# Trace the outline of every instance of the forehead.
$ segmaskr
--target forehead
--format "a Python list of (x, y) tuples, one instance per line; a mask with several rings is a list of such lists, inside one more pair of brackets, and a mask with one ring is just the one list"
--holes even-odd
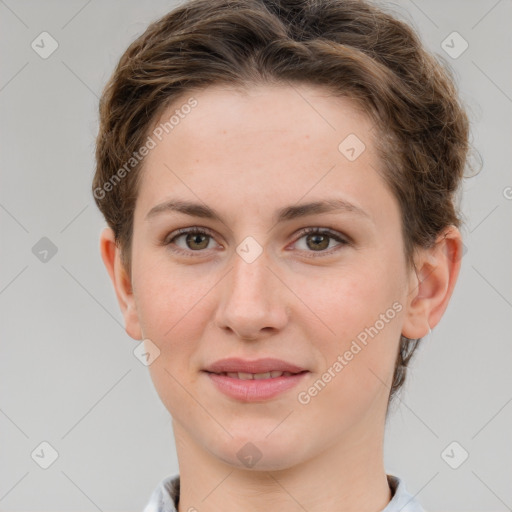
[[(211, 150), (215, 155), (227, 157), (241, 152), (242, 144), (249, 152), (247, 159), (256, 153), (261, 158), (273, 150), (282, 148), (283, 143), (293, 143), (293, 150), (288, 156), (299, 155), (302, 141), (314, 142), (317, 149), (338, 150), (338, 144), (347, 135), (351, 133), (363, 139), (367, 149), (371, 150), (373, 145), (370, 139), (374, 134), (375, 128), (372, 121), (354, 100), (344, 97), (336, 96), (324, 86), (296, 85), (262, 85), (242, 88), (226, 85), (214, 85), (201, 90), (191, 90), (181, 95), (166, 109), (152, 128), (158, 146), (146, 160), (151, 160), (155, 153), (160, 153), (170, 146), (176, 145), (185, 139), (188, 146), (180, 148), (182, 153), (193, 146), (201, 148), (201, 153)], [(256, 142), (266, 141), (265, 148), (257, 147)], [(221, 152), (229, 147), (229, 152)]]
[[(191, 141), (197, 136), (206, 135), (213, 129), (215, 134), (226, 134), (242, 136), (250, 132), (266, 132), (277, 131), (295, 137), (310, 135), (316, 131), (322, 133), (326, 131), (339, 132), (338, 137), (347, 129), (360, 132), (361, 137), (367, 132), (374, 132), (373, 123), (356, 101), (347, 97), (336, 96), (327, 87), (302, 84), (288, 85), (264, 85), (241, 87), (225, 85), (214, 85), (201, 90), (190, 91), (174, 101), (161, 116), (158, 122), (162, 124), (169, 120), (173, 113), (177, 113), (182, 109), (187, 110), (179, 122), (172, 130), (175, 135), (181, 134)], [(192, 110), (185, 107), (190, 98), (194, 98), (196, 105)], [(186, 122), (188, 117), (197, 122)]]
[[(379, 165), (374, 150), (373, 140), (375, 128), (370, 118), (364, 114), (351, 99), (335, 96), (325, 88), (302, 85), (287, 86), (257, 86), (242, 90), (226, 86), (214, 86), (198, 91), (190, 91), (177, 100), (163, 113), (155, 127), (160, 126), (160, 139), (153, 134), (156, 145), (145, 158), (138, 201), (145, 214), (150, 208), (170, 195), (186, 197), (222, 207), (225, 202), (236, 203), (240, 195), (245, 197), (239, 204), (259, 203), (260, 208), (266, 201), (279, 196), (284, 204), (296, 202), (307, 193), (309, 199), (335, 189), (371, 203), (373, 190), (385, 186), (376, 172)], [(196, 106), (185, 108), (191, 97)]]

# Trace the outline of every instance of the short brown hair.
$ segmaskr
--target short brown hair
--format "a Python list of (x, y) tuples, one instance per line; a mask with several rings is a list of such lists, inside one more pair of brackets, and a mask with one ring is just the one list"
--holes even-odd
[[(355, 0), (189, 0), (151, 24), (126, 50), (105, 87), (100, 102), (100, 126), (96, 144), (96, 171), (93, 181), (93, 193), (96, 203), (113, 231), (127, 272), (131, 275), (131, 247), (134, 213), (143, 160), (120, 175), (119, 171), (145, 141), (154, 125), (169, 106), (186, 93), (216, 84), (244, 87), (259, 84), (307, 84), (326, 87), (335, 95), (350, 98), (374, 120), (378, 131), (376, 148), (383, 167), (382, 175), (400, 204), (405, 252), (408, 268), (412, 269), (414, 248), (431, 247), (442, 230), (449, 225), (460, 226), (461, 221), (455, 200), (467, 161), (469, 127), (468, 118), (459, 100), (451, 70), (442, 57), (436, 58), (427, 52), (410, 26), (368, 1)], [(389, 401), (404, 383), (407, 366), (419, 342), (401, 336)]]

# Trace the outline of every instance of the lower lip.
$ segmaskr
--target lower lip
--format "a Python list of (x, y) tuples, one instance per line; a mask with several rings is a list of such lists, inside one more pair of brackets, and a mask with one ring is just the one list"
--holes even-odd
[(301, 381), (308, 372), (303, 372), (295, 375), (263, 379), (252, 379), (244, 380), (208, 372), (206, 373), (220, 391), (231, 398), (246, 402), (252, 402), (270, 399), (294, 387)]

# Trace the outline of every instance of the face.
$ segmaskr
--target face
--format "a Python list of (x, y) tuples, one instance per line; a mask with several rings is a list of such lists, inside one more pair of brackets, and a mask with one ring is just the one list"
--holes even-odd
[[(128, 333), (135, 339), (148, 339), (161, 353), (148, 368), (158, 394), (173, 418), (175, 433), (216, 459), (241, 468), (240, 450), (250, 441), (262, 455), (258, 469), (284, 469), (314, 457), (328, 449), (375, 443), (381, 436), (408, 291), (399, 205), (377, 171), (381, 167), (374, 150), (372, 123), (347, 99), (336, 98), (318, 87), (253, 87), (245, 93), (215, 86), (193, 94), (197, 104), (159, 141), (146, 157), (135, 211), (132, 252), (132, 306), (125, 314)], [(224, 358), (238, 358), (248, 361), (274, 357), (306, 370), (298, 376), (282, 377), (283, 389), (272, 397), (264, 394), (275, 389), (258, 383), (238, 390), (245, 396), (228, 394), (205, 369)], [(160, 206), (173, 201), (191, 202), (204, 209), (186, 212)], [(316, 202), (339, 202), (334, 210), (296, 207)], [(161, 116), (164, 123), (187, 99)]]

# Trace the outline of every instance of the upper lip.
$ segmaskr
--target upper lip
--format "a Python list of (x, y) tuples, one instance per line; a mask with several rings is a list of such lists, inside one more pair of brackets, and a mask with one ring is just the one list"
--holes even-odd
[(294, 373), (299, 373), (307, 370), (296, 365), (279, 359), (271, 358), (266, 358), (255, 360), (246, 360), (238, 358), (228, 358), (219, 360), (208, 366), (204, 370), (211, 373), (220, 373), (227, 372), (236, 373), (241, 372), (258, 374), (256, 373), (265, 373), (273, 371), (278, 371)]

